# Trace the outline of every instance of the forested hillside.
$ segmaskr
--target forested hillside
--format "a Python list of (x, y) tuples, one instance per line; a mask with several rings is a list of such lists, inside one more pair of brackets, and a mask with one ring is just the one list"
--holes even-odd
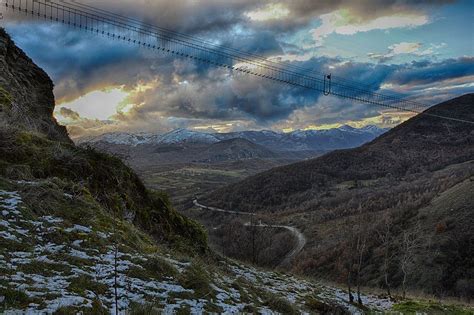
[[(450, 116), (470, 120), (474, 119), (474, 94), (469, 94), (432, 107), (427, 113), (413, 118), (360, 148), (331, 152), (319, 158), (270, 170), (216, 191), (202, 199), (203, 203), (234, 210), (266, 213), (283, 222), (291, 222), (304, 229), (310, 241), (294, 269), (307, 274), (315, 274), (346, 282), (348, 281), (380, 286), (387, 286), (386, 282), (396, 287), (407, 286), (441, 294), (466, 294), (472, 290), (474, 274), (472, 260), (474, 251), (472, 225), (472, 211), (474, 204), (472, 181), (474, 173), (474, 125), (432, 116), (449, 112)], [(410, 278), (402, 268), (403, 256), (411, 239), (413, 244), (410, 248)], [(390, 241), (385, 244), (380, 233), (388, 224)], [(389, 248), (391, 262), (384, 267), (384, 248)], [(445, 250), (456, 248), (454, 260)], [(384, 280), (384, 268), (390, 271), (387, 275), (388, 281)], [(357, 248), (363, 252), (357, 256)], [(360, 240), (365, 244), (362, 251)]]

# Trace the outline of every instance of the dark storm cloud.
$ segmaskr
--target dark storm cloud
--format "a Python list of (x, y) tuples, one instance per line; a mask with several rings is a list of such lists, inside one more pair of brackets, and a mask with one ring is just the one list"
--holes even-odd
[(287, 0), (286, 2), (291, 10), (297, 16), (312, 16), (333, 10), (343, 8), (350, 10), (354, 15), (356, 17), (368, 19), (377, 17), (395, 12), (406, 12), (406, 11), (423, 9), (430, 6), (451, 3), (455, 2), (455, 0), (376, 0), (359, 0), (355, 1), (347, 0), (323, 0), (319, 1), (309, 0), (303, 0), (297, 1)]
[(144, 105), (139, 107), (132, 115), (144, 115), (157, 112), (162, 115), (197, 119), (199, 118), (228, 120), (239, 119), (248, 119), (261, 122), (272, 121), (285, 117), (295, 109), (317, 99), (317, 94), (305, 98), (305, 91), (297, 91), (288, 86), (280, 85), (255, 77), (237, 73), (232, 77), (228, 71), (222, 70), (213, 70), (198, 79), (180, 75), (179, 80), (183, 84), (167, 84), (161, 85), (156, 89), (151, 89), (136, 95)]
[(415, 62), (397, 70), (388, 78), (388, 82), (400, 85), (407, 85), (424, 84), (443, 81), (450, 79), (474, 75), (474, 57), (463, 57), (456, 59), (450, 59), (435, 63), (427, 61), (421, 62)]
[(454, 2), (454, 0), (339, 0), (278, 0), (273, 1), (265, 0), (202, 0), (198, 1), (178, 0), (173, 1), (165, 0), (84, 0), (80, 3), (109, 10), (127, 16), (132, 16), (149, 23), (177, 31), (193, 34), (199, 34), (207, 37), (211, 33), (230, 32), (235, 26), (249, 23), (249, 18), (246, 14), (253, 11), (265, 9), (267, 5), (276, 4), (281, 5), (289, 10), (288, 15), (277, 20), (261, 21), (254, 27), (261, 27), (278, 32), (287, 32), (294, 27), (303, 25), (321, 14), (341, 9), (349, 10), (355, 22), (375, 19), (381, 16), (396, 13), (410, 13), (422, 11), (430, 7)]
[[(193, 71), (175, 72), (167, 76), (177, 78), (181, 84), (162, 81), (159, 87), (135, 94), (136, 100), (130, 100), (135, 103), (143, 103), (144, 105), (131, 112), (130, 116), (137, 118), (152, 114), (158, 114), (163, 116), (182, 117), (192, 119), (219, 119), (224, 120), (247, 119), (254, 121), (261, 125), (274, 123), (291, 115), (295, 110), (312, 106), (317, 103), (322, 94), (314, 90), (299, 88), (281, 84), (237, 72), (232, 76), (225, 70), (215, 69), (198, 76)], [(381, 65), (350, 63), (342, 63), (337, 59), (331, 59), (321, 57), (298, 63), (299, 66), (308, 70), (307, 74), (318, 73), (326, 71), (327, 66), (333, 64), (333, 71), (344, 77), (362, 78), (369, 87), (363, 86), (358, 87), (377, 91), (388, 75), (396, 69)], [(331, 110), (336, 112), (351, 102), (339, 102)], [(174, 68), (191, 68), (189, 61), (180, 61), (185, 64)]]
[(127, 45), (58, 25), (30, 24), (17, 23), (9, 26), (7, 30), (19, 46), (38, 64), (45, 69), (52, 78), (56, 86), (55, 91), (56, 97), (60, 100), (68, 100), (76, 98), (97, 87), (108, 85), (121, 85), (130, 80), (129, 73), (122, 71), (121, 65), (131, 65), (140, 63), (140, 52), (136, 47)]
[[(361, 119), (378, 115), (377, 108), (321, 97), (320, 93), (312, 90), (290, 87), (255, 77), (241, 74), (230, 76), (229, 72), (217, 69), (210, 65), (157, 54), (102, 37), (98, 37), (58, 25), (24, 24), (9, 25), (8, 30), (19, 43), (22, 48), (52, 76), (56, 85), (55, 94), (60, 101), (72, 100), (91, 91), (108, 87), (120, 87), (130, 92), (129, 102), (135, 105), (128, 113), (115, 116), (126, 126), (139, 126), (136, 128), (157, 128), (158, 122), (163, 126), (168, 126), (165, 118), (172, 118), (174, 125), (185, 125), (187, 121), (197, 122), (246, 120), (261, 126), (268, 126), (291, 117), (300, 121), (302, 127), (305, 119), (318, 123), (332, 123), (342, 120)], [(447, 3), (452, 1), (406, 1), (402, 0), (362, 1), (323, 0), (277, 1), (289, 9), (289, 14), (279, 20), (254, 22), (245, 13), (265, 8), (272, 1), (234, 0), (223, 1), (213, 0), (194, 1), (174, 0), (140, 1), (132, 0), (110, 1), (98, 0), (89, 4), (136, 17), (160, 26), (210, 39), (217, 43), (244, 51), (266, 55), (282, 55), (284, 51), (299, 51), (299, 47), (279, 42), (279, 33), (290, 32), (296, 25), (305, 25), (320, 14), (340, 9), (349, 10), (354, 23), (394, 13), (418, 12), (430, 6)], [(337, 58), (318, 57), (302, 62), (290, 62), (306, 69), (305, 74), (333, 73), (335, 77), (348, 78), (362, 83), (361, 88), (377, 91), (384, 83), (403, 85), (425, 84), (473, 74), (473, 58), (453, 59), (437, 63), (426, 61), (403, 65), (390, 65), (350, 62)], [(135, 91), (139, 84), (152, 85), (150, 89)], [(455, 91), (462, 91), (467, 89), (459, 86)], [(64, 111), (65, 116), (74, 114)]]

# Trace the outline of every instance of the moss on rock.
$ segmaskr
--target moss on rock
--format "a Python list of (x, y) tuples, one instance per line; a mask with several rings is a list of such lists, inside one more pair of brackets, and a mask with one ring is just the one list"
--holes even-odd
[(0, 112), (7, 112), (11, 111), (12, 107), (12, 98), (10, 94), (4, 88), (0, 86)]

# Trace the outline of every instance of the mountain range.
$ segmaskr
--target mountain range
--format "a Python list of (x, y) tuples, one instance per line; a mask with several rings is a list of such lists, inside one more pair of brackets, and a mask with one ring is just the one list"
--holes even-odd
[(201, 132), (185, 129), (177, 129), (164, 134), (142, 133), (135, 134), (131, 133), (108, 133), (97, 136), (90, 137), (84, 137), (76, 139), (76, 143), (89, 143), (93, 144), (99, 142), (118, 145), (138, 146), (143, 145), (199, 144), (209, 144), (216, 143), (220, 141), (240, 138), (245, 139), (254, 143), (265, 147), (273, 151), (325, 151), (337, 149), (356, 147), (371, 140), (389, 130), (372, 125), (366, 126), (362, 128), (355, 128), (345, 125), (338, 128), (322, 130), (299, 130), (287, 133), (276, 132), (267, 130), (257, 131), (248, 131), (225, 133), (209, 133)]
[(301, 130), (288, 133), (280, 133), (266, 130), (223, 133), (208, 133), (185, 129), (176, 129), (164, 134), (144, 133), (108, 133), (97, 136), (74, 139), (80, 147), (91, 147), (119, 157), (126, 161), (141, 177), (149, 187), (168, 192), (179, 209), (197, 193), (203, 194), (215, 189), (277, 166), (285, 165), (321, 155), (331, 150), (342, 148), (350, 148), (372, 140), (387, 130), (373, 126), (367, 126), (359, 129), (348, 126), (324, 130)]

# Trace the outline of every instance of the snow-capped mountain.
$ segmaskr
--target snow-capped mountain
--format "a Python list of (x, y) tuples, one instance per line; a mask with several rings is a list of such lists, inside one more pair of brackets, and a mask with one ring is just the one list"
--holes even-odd
[(156, 137), (155, 143), (162, 144), (167, 144), (188, 143), (215, 143), (220, 141), (215, 135), (207, 133), (193, 131), (186, 129), (177, 129)]
[(262, 146), (274, 151), (301, 151), (305, 150), (316, 151), (323, 151), (356, 147), (366, 142), (370, 141), (388, 130), (373, 125), (357, 128), (345, 125), (338, 128), (323, 130), (298, 130), (288, 133), (281, 133), (267, 130), (257, 131), (248, 131), (225, 133), (209, 133), (194, 131), (186, 129), (177, 129), (164, 134), (138, 133), (140, 134), (126, 133), (108, 133), (96, 137), (79, 139), (76, 141), (79, 143), (99, 143), (97, 142), (119, 145), (135, 146), (148, 144), (153, 145), (166, 145), (190, 143), (195, 144), (211, 144), (226, 140), (241, 138)]
[(142, 144), (149, 143), (151, 138), (155, 135), (151, 134), (141, 133), (137, 134), (121, 132), (114, 132), (112, 133), (106, 133), (98, 136), (92, 137), (87, 137), (76, 139), (76, 143), (91, 143), (91, 144), (100, 142), (121, 145), (138, 146), (136, 145)]
[(272, 150), (277, 151), (321, 150), (323, 151), (356, 147), (374, 139), (388, 130), (371, 125), (360, 128), (356, 128), (346, 125), (337, 128), (322, 130), (298, 130), (288, 133), (279, 133), (267, 130), (261, 131), (247, 131), (222, 134), (214, 134), (220, 139), (243, 138), (264, 146)]
[(76, 139), (76, 143), (96, 143), (100, 142), (118, 145), (124, 145), (135, 146), (145, 144), (169, 144), (192, 143), (212, 144), (221, 141), (212, 134), (193, 131), (185, 129), (177, 129), (164, 134), (140, 133), (136, 134), (132, 133), (117, 132), (104, 134), (94, 137), (88, 137)]

